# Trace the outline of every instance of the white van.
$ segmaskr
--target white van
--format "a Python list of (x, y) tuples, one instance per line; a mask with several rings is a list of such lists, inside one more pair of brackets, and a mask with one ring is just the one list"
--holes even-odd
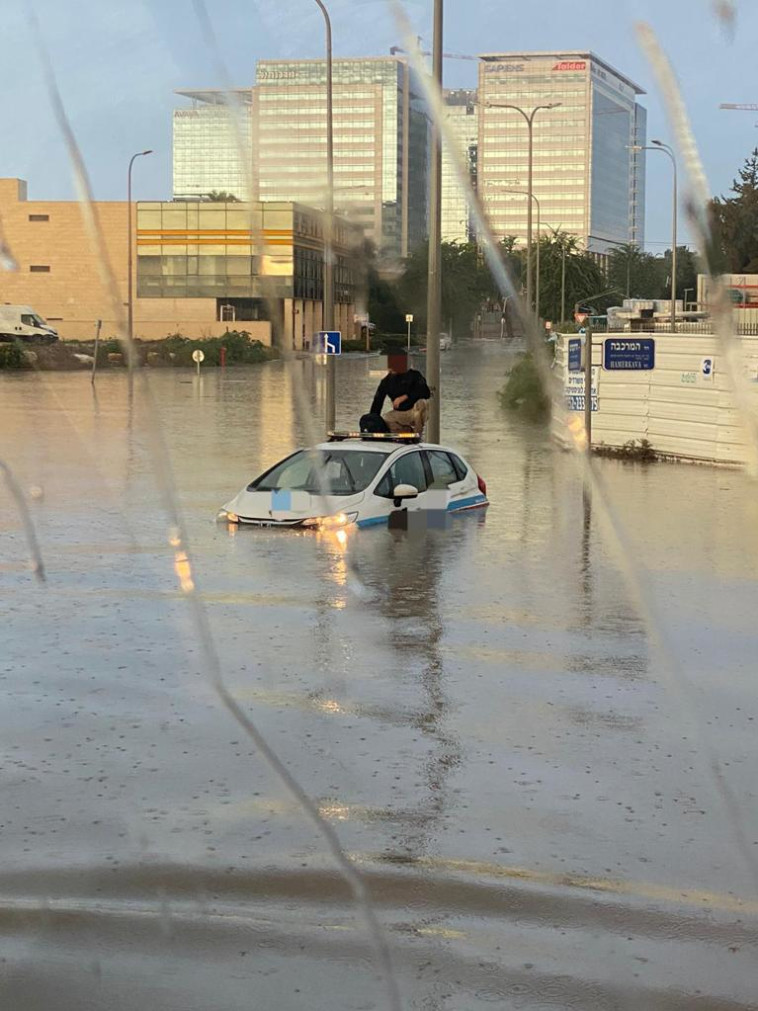
[(16, 340), (39, 343), (51, 343), (58, 340), (59, 334), (51, 326), (30, 307), (22, 305), (0, 304), (0, 341), (11, 341)]

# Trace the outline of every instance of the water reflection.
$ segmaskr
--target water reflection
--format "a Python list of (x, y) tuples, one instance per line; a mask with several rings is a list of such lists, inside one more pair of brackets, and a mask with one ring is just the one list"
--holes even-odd
[(444, 631), (441, 610), (441, 586), (446, 572), (456, 571), (467, 552), (467, 542), (484, 520), (483, 516), (458, 519), (448, 530), (405, 531), (392, 529), (377, 531), (372, 544), (361, 544), (357, 554), (366, 585), (375, 593), (373, 609), (384, 618), (389, 651), (384, 663), (390, 665), (399, 700), (406, 701), (408, 726), (422, 735), (422, 749), (425, 753), (419, 771), (410, 766), (405, 773), (414, 779), (420, 775), (421, 797), (412, 811), (397, 812), (398, 825), (390, 847), (385, 850), (385, 858), (401, 862), (418, 860), (430, 852), (432, 841), (451, 801), (449, 778), (464, 754), (461, 743), (451, 728), (449, 699), (445, 685), (445, 667), (441, 647)]

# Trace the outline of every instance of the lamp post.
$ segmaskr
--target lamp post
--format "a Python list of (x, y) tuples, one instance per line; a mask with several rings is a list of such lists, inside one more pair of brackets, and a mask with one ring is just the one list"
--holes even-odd
[(677, 164), (673, 149), (668, 145), (659, 140), (653, 139), (650, 146), (635, 145), (632, 150), (648, 150), (664, 152), (671, 160), (673, 172), (672, 215), (672, 253), (671, 276), (671, 309), (670, 316), (672, 333), (676, 333), (676, 278), (677, 256), (677, 213), (678, 195)]
[[(533, 196), (533, 125), (536, 114), (542, 109), (548, 110), (558, 107), (563, 103), (553, 103), (538, 105), (528, 112), (516, 105), (505, 103), (496, 103), (488, 102), (486, 107), (510, 109), (519, 112), (526, 122), (528, 130), (528, 167), (527, 190), (529, 196)], [(528, 308), (532, 311), (532, 275), (531, 258), (532, 236), (532, 206), (530, 198), (528, 202), (527, 215), (527, 287), (526, 296)]]
[(519, 194), (529, 197), (534, 201), (537, 209), (537, 232), (536, 255), (536, 269), (535, 302), (536, 313), (539, 317), (540, 294), (540, 250), (541, 218), (540, 203), (536, 195), (525, 190), (513, 189), (508, 189), (497, 187), (498, 191), (506, 193)]
[(149, 155), (153, 153), (151, 148), (134, 154), (129, 161), (127, 177), (127, 207), (128, 221), (127, 236), (128, 240), (127, 244), (128, 270), (127, 313), (127, 332), (129, 340), (128, 359), (129, 372), (131, 376), (133, 362), (132, 342), (134, 337), (133, 318), (133, 250), (132, 235), (133, 231), (132, 216), (132, 168), (135, 160), (140, 157)]
[[(441, 138), (439, 124), (431, 122), (431, 154), (429, 196), (429, 206), (430, 210), (427, 287), (427, 353), (426, 366), (427, 380), (432, 395), (429, 405), (429, 441), (437, 444), (440, 440), (440, 337), (441, 315)], [(432, 74), (435, 86), (441, 95), (442, 76), (443, 0), (434, 0)]]
[[(332, 47), (332, 36), (331, 23), (328, 11), (322, 0), (314, 0), (323, 14), (325, 23), (326, 57), (327, 155), (327, 187), (324, 238), (324, 259), (323, 330), (330, 330), (334, 329), (333, 237), (334, 193), (333, 118)], [(327, 432), (333, 429), (335, 424), (335, 355), (326, 357), (325, 423)]]

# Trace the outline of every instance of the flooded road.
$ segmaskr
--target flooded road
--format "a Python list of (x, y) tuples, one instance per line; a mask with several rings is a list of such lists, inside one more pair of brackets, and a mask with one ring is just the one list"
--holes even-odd
[[(436, 1011), (482, 1008), (723, 1009), (758, 1007), (757, 799), (758, 495), (744, 474), (708, 468), (595, 461), (611, 513), (597, 500), (587, 517), (573, 460), (550, 445), (546, 432), (503, 413), (496, 398), (509, 360), (499, 343), (461, 345), (443, 357), (443, 441), (459, 449), (486, 480), (492, 507), (423, 536), (378, 529), (352, 532), (345, 547), (332, 537), (228, 528), (215, 523), (216, 510), (252, 476), (316, 434), (293, 408), (297, 389), (313, 419), (321, 418), (322, 377), (309, 361), (209, 372), (157, 371), (149, 375), (192, 547), (195, 574), (226, 683), (328, 821), (364, 876), (390, 948), (403, 1007)], [(41, 586), (29, 571), (22, 525), (4, 488), (0, 491), (0, 588), (3, 622), (0, 662), (0, 853), (1, 1006), (24, 1011), (91, 1009), (369, 1009), (389, 1006), (363, 921), (318, 833), (221, 705), (205, 669), (192, 612), (177, 585), (148, 417), (140, 381), (130, 403), (124, 374), (101, 374), (94, 399), (87, 374), (0, 375), (0, 452), (29, 498), (48, 576)], [(366, 409), (378, 379), (359, 358), (339, 362), (337, 424), (349, 426)], [(609, 523), (624, 533), (622, 554), (614, 550)]]

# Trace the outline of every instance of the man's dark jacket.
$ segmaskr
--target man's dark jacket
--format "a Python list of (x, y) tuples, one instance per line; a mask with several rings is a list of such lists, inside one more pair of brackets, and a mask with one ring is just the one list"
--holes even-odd
[(423, 375), (415, 369), (409, 369), (401, 374), (389, 373), (380, 383), (378, 387), (369, 412), (375, 414), (380, 414), (386, 397), (393, 401), (404, 394), (408, 397), (397, 409), (402, 411), (409, 410), (420, 400), (427, 399), (431, 396), (429, 388)]

